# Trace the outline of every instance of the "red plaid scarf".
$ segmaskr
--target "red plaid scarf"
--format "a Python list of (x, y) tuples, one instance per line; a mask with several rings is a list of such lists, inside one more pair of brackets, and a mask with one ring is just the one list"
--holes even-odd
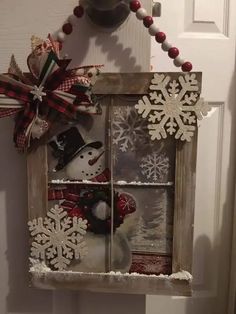
[[(61, 188), (59, 189), (53, 188), (49, 189), (48, 194), (48, 199), (49, 201), (54, 200), (64, 200), (62, 204), (61, 205), (65, 210), (69, 211), (73, 209), (77, 208), (77, 204), (80, 198), (79, 196), (80, 192), (83, 187), (76, 185), (69, 185), (65, 188)], [(109, 182), (110, 178), (110, 170), (107, 168), (100, 174), (92, 179), (90, 180), (93, 182)], [(87, 186), (85, 185), (85, 187), (89, 187)]]

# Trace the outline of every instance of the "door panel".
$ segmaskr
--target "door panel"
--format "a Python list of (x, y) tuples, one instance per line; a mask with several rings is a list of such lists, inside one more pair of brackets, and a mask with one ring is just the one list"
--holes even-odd
[[(0, 167), (1, 171), (0, 182), (0, 230), (0, 263), (3, 267), (0, 273), (0, 313), (42, 314), (107, 313), (111, 312), (129, 314), (134, 310), (136, 314), (145, 314), (145, 296), (137, 296), (102, 294), (96, 294), (42, 291), (28, 288), (28, 252), (27, 222), (26, 217), (27, 209), (26, 164), (23, 156), (20, 157), (14, 148), (12, 137), (14, 125), (11, 118), (0, 122)], [(150, 65), (150, 38), (142, 24), (131, 14), (126, 23), (117, 30), (111, 33), (95, 27), (86, 19), (81, 19), (73, 33), (66, 42), (64, 52), (74, 59), (71, 66), (91, 64), (105, 64), (103, 72), (149, 71)], [(14, 52), (17, 61), (23, 70), (27, 72), (26, 58), (30, 51), (30, 37), (34, 35), (44, 38), (51, 32), (57, 31), (63, 24), (68, 16), (72, 13), (74, 7), (79, 4), (77, 0), (43, 0), (39, 1), (33, 0), (0, 0), (0, 38), (1, 42), (0, 55), (0, 73), (7, 71), (11, 55)], [(151, 0), (143, 0), (143, 5), (151, 12)]]
[[(146, 303), (146, 314), (160, 313), (165, 314), (197, 314), (202, 313), (219, 314), (227, 313), (229, 289), (232, 230), (233, 215), (235, 155), (234, 149), (235, 133), (235, 128), (232, 122), (235, 115), (235, 90), (236, 82), (234, 74), (235, 62), (235, 30), (236, 10), (235, 1), (221, 0), (213, 1), (191, 0), (174, 1), (168, 2), (162, 2), (162, 16), (159, 20), (160, 27), (168, 34), (169, 42), (181, 48), (182, 56), (192, 61), (195, 69), (203, 72), (203, 97), (214, 107), (207, 118), (200, 123), (198, 143), (196, 196), (195, 209), (193, 274), (194, 278), (193, 285), (194, 292), (192, 298), (175, 298), (147, 296)], [(163, 56), (163, 52), (156, 50), (156, 43), (153, 42), (152, 55), (152, 65), (154, 69), (163, 70), (168, 70), (170, 66), (167, 56)], [(161, 58), (163, 63), (158, 62)]]
[[(206, 1), (202, 0), (185, 0), (185, 32), (204, 33), (205, 37), (207, 33), (210, 36), (217, 36), (223, 38), (224, 37), (228, 37), (229, 25), (229, 0), (210, 0)], [(199, 37), (203, 37), (203, 33)]]

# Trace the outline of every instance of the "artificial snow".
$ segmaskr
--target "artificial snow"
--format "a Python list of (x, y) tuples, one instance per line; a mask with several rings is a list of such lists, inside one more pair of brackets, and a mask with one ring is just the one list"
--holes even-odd
[[(87, 275), (91, 276), (91, 275), (111, 277), (113, 276), (120, 277), (129, 277), (133, 278), (134, 277), (151, 278), (173, 280), (179, 280), (192, 281), (193, 277), (192, 276), (189, 272), (183, 270), (179, 272), (169, 275), (159, 274), (161, 275), (149, 274), (151, 275), (136, 273), (138, 272), (126, 273), (116, 272), (114, 271), (97, 273), (89, 272), (84, 272), (62, 271), (53, 271), (49, 268), (46, 266), (44, 262), (39, 262), (36, 260), (38, 262), (34, 262), (34, 263), (30, 268), (30, 272), (38, 274), (43, 273), (47, 273), (49, 272), (57, 274), (66, 275), (68, 274), (73, 276), (73, 274), (76, 275)], [(32, 263), (32, 258), (31, 261)]]
[(30, 258), (30, 260), (29, 258), (31, 266), (30, 268), (30, 272), (42, 272), (44, 273), (49, 272), (52, 270), (44, 263), (46, 262), (40, 261), (37, 259)]
[[(134, 181), (128, 182), (123, 180), (119, 180), (119, 181), (113, 183), (113, 185), (120, 186), (162, 186), (173, 186), (174, 183), (172, 182), (159, 183), (157, 182), (148, 182)], [(78, 184), (85, 185), (83, 184), (90, 185), (103, 185), (107, 186), (112, 184), (109, 182), (94, 182), (87, 180), (79, 181), (71, 180), (59, 179), (55, 179), (57, 180), (52, 180), (51, 179), (50, 184)]]
[(126, 186), (130, 185), (135, 186), (171, 186), (175, 183), (171, 182), (162, 183), (158, 182), (160, 183), (153, 182), (149, 182), (133, 181), (129, 182), (121, 180), (116, 182), (115, 181), (114, 185)]
[(78, 184), (85, 185), (83, 184), (90, 185), (109, 185), (109, 182), (95, 182), (87, 180), (80, 180), (82, 181), (75, 180), (59, 179), (55, 179), (50, 181), (50, 184)]

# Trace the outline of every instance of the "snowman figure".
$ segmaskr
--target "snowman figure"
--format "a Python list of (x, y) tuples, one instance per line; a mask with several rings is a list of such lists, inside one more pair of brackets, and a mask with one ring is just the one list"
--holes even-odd
[[(57, 199), (62, 201), (61, 207), (65, 204), (68, 215), (80, 217), (88, 221), (88, 227), (86, 235), (86, 241), (88, 249), (88, 254), (79, 262), (73, 262), (69, 269), (74, 271), (103, 272), (107, 272), (107, 254), (111, 223), (111, 194), (108, 187), (83, 187), (77, 184), (68, 186), (63, 191), (64, 195)], [(110, 171), (105, 166), (104, 150), (102, 142), (96, 141), (86, 143), (76, 127), (73, 127), (53, 138), (49, 144), (53, 150), (53, 155), (58, 161), (54, 171), (59, 171), (64, 170), (68, 179), (73, 180), (87, 181), (106, 182), (110, 181)], [(129, 271), (132, 261), (132, 257), (130, 247), (125, 233), (120, 226), (125, 224), (125, 220), (131, 216), (135, 217), (136, 204), (131, 195), (115, 193), (114, 196), (115, 201), (114, 218), (115, 230), (113, 236), (113, 270), (125, 272)], [(131, 206), (127, 206), (129, 200)], [(52, 195), (57, 194), (53, 191)], [(56, 200), (52, 198), (49, 200)]]
[(79, 131), (76, 127), (71, 127), (71, 128), (60, 134), (56, 137), (49, 143), (53, 150), (53, 155), (58, 159), (58, 163), (53, 171), (57, 172), (64, 169), (67, 176), (70, 180), (93, 181), (99, 181), (103, 180), (108, 174), (108, 169), (106, 169), (105, 164), (104, 151), (102, 142), (98, 141), (87, 143), (86, 144), (84, 140)]

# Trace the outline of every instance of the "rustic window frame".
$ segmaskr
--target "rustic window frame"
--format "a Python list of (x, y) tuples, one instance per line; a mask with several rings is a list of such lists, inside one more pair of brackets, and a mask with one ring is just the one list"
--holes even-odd
[[(33, 286), (45, 289), (65, 289), (80, 290), (100, 292), (109, 292), (143, 294), (151, 294), (172, 295), (191, 296), (191, 282), (190, 278), (177, 278), (174, 276), (156, 276), (142, 275), (138, 276), (130, 274), (118, 276), (112, 273), (77, 273), (62, 271), (64, 272), (41, 272), (31, 271), (31, 282)], [(196, 167), (197, 147), (197, 130), (191, 142), (186, 142), (176, 141), (175, 195), (172, 266), (172, 273), (177, 273), (183, 271), (192, 272), (193, 231), (195, 196)], [(27, 158), (28, 186), (28, 214), (29, 220), (36, 218), (45, 216), (48, 208), (48, 177), (47, 148), (46, 143), (29, 152)], [(148, 94), (148, 89), (154, 73), (131, 73), (127, 74), (105, 73), (100, 76), (94, 88), (94, 93), (98, 95), (118, 95), (143, 95)], [(169, 75), (173, 78), (177, 79), (180, 73), (163, 73)], [(198, 82), (201, 82), (201, 73), (195, 73), (197, 77)]]

